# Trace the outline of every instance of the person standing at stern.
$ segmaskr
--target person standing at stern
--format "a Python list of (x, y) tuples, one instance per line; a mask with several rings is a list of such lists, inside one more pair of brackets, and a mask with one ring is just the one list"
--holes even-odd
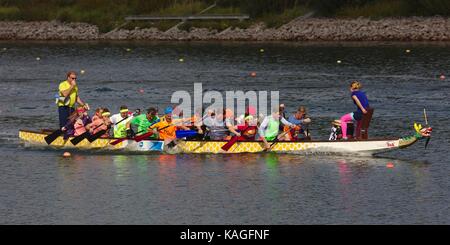
[(360, 91), (362, 84), (357, 81), (353, 81), (350, 85), (351, 97), (354, 103), (357, 107), (356, 111), (346, 114), (340, 118), (341, 127), (342, 131), (342, 139), (348, 139), (347, 132), (347, 124), (355, 120), (357, 124), (356, 127), (355, 138), (359, 138), (361, 130), (362, 122), (362, 118), (365, 113), (366, 115), (369, 108), (369, 102), (365, 93), (366, 92)]
[(67, 123), (69, 117), (75, 110), (75, 104), (77, 103), (81, 106), (88, 110), (89, 110), (89, 105), (81, 100), (78, 94), (78, 87), (76, 82), (77, 76), (74, 71), (69, 71), (67, 74), (67, 80), (63, 81), (59, 84), (59, 91), (58, 93), (59, 97), (57, 101), (59, 118), (59, 124), (60, 128), (64, 127)]

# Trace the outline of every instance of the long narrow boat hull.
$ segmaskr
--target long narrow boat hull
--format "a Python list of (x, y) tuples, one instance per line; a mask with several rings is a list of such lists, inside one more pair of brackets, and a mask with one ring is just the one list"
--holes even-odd
[[(50, 146), (46, 143), (44, 138), (50, 132), (42, 131), (19, 130), (19, 137), (25, 146), (50, 147), (61, 149), (95, 150), (112, 151), (145, 152), (162, 152), (166, 151), (170, 153), (255, 153), (264, 151), (264, 145), (261, 141), (245, 142), (238, 142), (225, 152), (220, 148), (228, 142), (224, 141), (180, 141), (175, 148), (171, 149), (166, 148), (163, 141), (153, 140), (145, 140), (138, 142), (131, 140), (126, 140), (115, 145), (109, 144), (116, 139), (100, 138), (91, 143), (86, 139), (74, 146), (69, 140), (64, 140), (62, 136), (58, 137)], [(285, 142), (281, 141), (274, 144), (270, 150), (271, 152), (300, 154), (314, 153), (347, 154), (372, 155), (376, 153), (383, 152), (406, 147), (411, 145), (421, 138), (420, 134), (416, 134), (408, 137), (393, 139), (363, 140), (347, 141), (317, 141)]]

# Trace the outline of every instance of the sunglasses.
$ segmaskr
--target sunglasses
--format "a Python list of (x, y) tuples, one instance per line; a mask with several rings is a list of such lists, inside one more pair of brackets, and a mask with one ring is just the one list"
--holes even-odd
[(78, 78), (76, 77), (70, 77), (70, 79), (76, 80)]

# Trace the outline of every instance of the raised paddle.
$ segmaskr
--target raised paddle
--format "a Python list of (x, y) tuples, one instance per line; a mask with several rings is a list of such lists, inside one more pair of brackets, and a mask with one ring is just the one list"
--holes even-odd
[(48, 145), (49, 145), (60, 136), (63, 132), (61, 129), (57, 129), (59, 130), (56, 130), (52, 133), (45, 137), (44, 138)]

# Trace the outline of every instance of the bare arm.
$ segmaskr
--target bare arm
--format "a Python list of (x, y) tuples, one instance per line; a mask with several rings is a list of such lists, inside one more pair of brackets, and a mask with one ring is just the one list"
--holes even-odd
[(241, 134), (235, 130), (234, 126), (230, 124), (227, 125), (228, 130), (237, 136), (241, 136)]
[(72, 83), (68, 89), (61, 91), (61, 94), (65, 97), (69, 96), (73, 89), (76, 85), (75, 83)]

